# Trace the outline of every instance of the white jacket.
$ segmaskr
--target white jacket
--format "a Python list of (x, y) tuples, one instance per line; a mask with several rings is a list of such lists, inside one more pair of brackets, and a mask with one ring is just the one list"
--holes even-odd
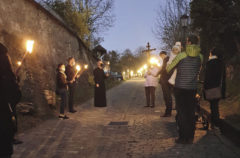
[[(175, 85), (176, 76), (177, 74), (177, 70), (175, 69), (173, 73), (169, 79), (168, 81), (171, 85)], [(171, 52), (170, 55), (169, 60), (167, 64), (167, 65), (171, 64), (174, 59), (177, 55)]]
[[(157, 67), (152, 67), (154, 68), (150, 68), (147, 73), (146, 73), (144, 77), (145, 77), (145, 87), (151, 87), (149, 86), (156, 87), (157, 87), (158, 83), (158, 76), (155, 76), (158, 74), (159, 70), (159, 68)], [(150, 72), (150, 75), (148, 75), (148, 72)]]

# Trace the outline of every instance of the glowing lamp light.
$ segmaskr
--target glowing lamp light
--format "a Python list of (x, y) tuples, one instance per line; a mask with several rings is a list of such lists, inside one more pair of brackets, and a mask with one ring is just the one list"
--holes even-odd
[(26, 47), (26, 51), (31, 54), (33, 50), (34, 41), (32, 40), (27, 40)]
[(145, 69), (149, 68), (148, 67), (146, 63), (143, 67)]
[(22, 64), (21, 60), (20, 62), (19, 60), (17, 63), (18, 66), (21, 66)]
[(80, 65), (77, 65), (76, 68), (77, 71), (80, 71), (81, 69)]
[(123, 71), (123, 75), (125, 75), (125, 71)]
[(88, 65), (84, 65), (84, 69), (88, 69)]
[(131, 71), (130, 74), (132, 77), (134, 72), (132, 71)]
[(160, 62), (155, 58), (151, 58), (150, 61), (151, 64), (158, 64)]

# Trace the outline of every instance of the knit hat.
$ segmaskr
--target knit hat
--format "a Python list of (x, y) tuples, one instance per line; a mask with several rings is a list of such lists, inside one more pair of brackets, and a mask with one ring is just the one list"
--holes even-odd
[(177, 49), (180, 53), (181, 49), (180, 46), (176, 45), (174, 45), (172, 49)]
[(181, 49), (181, 41), (180, 43), (179, 41), (175, 43), (175, 45), (180, 47)]

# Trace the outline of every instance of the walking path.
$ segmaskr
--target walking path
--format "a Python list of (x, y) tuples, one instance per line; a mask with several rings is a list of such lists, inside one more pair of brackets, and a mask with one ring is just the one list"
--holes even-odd
[(201, 130), (196, 130), (194, 144), (188, 145), (175, 144), (174, 140), (177, 136), (175, 121), (174, 116), (167, 118), (160, 117), (164, 110), (161, 91), (159, 86), (156, 95), (157, 93), (156, 108), (144, 108), (145, 100), (143, 84), (143, 80), (132, 80), (124, 83), (108, 91), (107, 95), (108, 101), (108, 107), (104, 108), (97, 108), (93, 107), (93, 101), (91, 100), (77, 107), (78, 112), (74, 114), (69, 114), (71, 119), (67, 120), (60, 120), (56, 119), (47, 121), (40, 125), (36, 128), (19, 135), (19, 138), (25, 142), (21, 145), (15, 146), (13, 158), (236, 158), (240, 157), (238, 154), (239, 149), (234, 146), (219, 134), (215, 135), (212, 131), (208, 132)]

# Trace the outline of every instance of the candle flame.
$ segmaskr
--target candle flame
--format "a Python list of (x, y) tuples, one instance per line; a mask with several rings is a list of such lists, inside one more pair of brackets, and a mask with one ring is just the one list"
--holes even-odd
[(88, 65), (84, 65), (84, 68), (87, 69), (88, 69)]
[(81, 69), (80, 65), (77, 65), (76, 67), (77, 71), (80, 71)]
[(31, 54), (33, 49), (34, 41), (32, 40), (27, 40), (27, 42), (26, 46), (27, 52)]
[(17, 63), (18, 66), (21, 66), (22, 64), (21, 60), (20, 62), (19, 60)]

